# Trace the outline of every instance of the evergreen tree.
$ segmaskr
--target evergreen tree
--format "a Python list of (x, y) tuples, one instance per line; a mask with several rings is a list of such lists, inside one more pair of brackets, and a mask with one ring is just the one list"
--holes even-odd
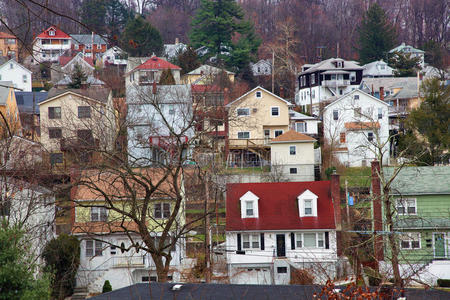
[(389, 60), (389, 65), (395, 69), (394, 74), (397, 77), (411, 77), (416, 76), (417, 70), (421, 69), (420, 65), (420, 61), (421, 61), (419, 57), (411, 57), (410, 53), (395, 52)]
[(134, 18), (129, 20), (122, 35), (121, 40), (122, 44), (122, 48), (126, 51), (132, 56), (149, 56), (153, 54), (158, 55), (162, 52), (163, 47), (163, 43), (162, 38), (158, 30), (156, 29), (141, 16), (139, 14)]
[(105, 21), (106, 11), (105, 0), (83, 0), (81, 7), (81, 21), (87, 28), (88, 26), (89, 31), (93, 31), (98, 34), (104, 34), (106, 30)]
[(80, 243), (76, 237), (62, 234), (57, 238), (52, 240), (46, 245), (43, 253), (43, 257), (46, 263), (46, 269), (54, 273), (55, 275), (52, 283), (53, 295), (54, 299), (63, 299), (73, 293), (73, 289), (75, 286), (75, 278), (80, 262)]
[(70, 88), (77, 89), (81, 88), (83, 81), (86, 81), (87, 77), (82, 68), (77, 62), (74, 66), (73, 73), (72, 71), (71, 78), (71, 83), (67, 86)]
[(406, 135), (401, 138), (399, 148), (402, 150), (407, 149), (407, 155), (416, 156), (420, 153), (424, 153), (421, 159), (424, 163), (430, 164), (448, 161), (450, 157), (448, 150), (450, 147), (450, 135), (449, 131), (450, 125), (450, 86), (443, 86), (438, 78), (433, 79), (426, 81), (422, 84), (422, 88), (425, 98), (424, 102), (416, 109), (411, 112), (405, 123)]
[(193, 70), (194, 70), (199, 67), (200, 67), (201, 64), (195, 51), (191, 46), (188, 46), (187, 49), (178, 55), (174, 63), (180, 67), (182, 68), (181, 73), (182, 75), (188, 73)]
[(102, 294), (103, 293), (111, 292), (112, 291), (112, 287), (109, 280), (106, 280), (104, 283), (102, 290)]
[(168, 69), (164, 69), (161, 75), (159, 83), (161, 85), (173, 85), (175, 84), (175, 80), (173, 76), (171, 71)]
[(358, 30), (359, 32), (359, 51), (360, 63), (365, 64), (376, 60), (385, 59), (389, 50), (393, 48), (396, 38), (396, 33), (395, 29), (389, 21), (383, 9), (377, 3), (371, 5), (365, 14)]
[(445, 51), (446, 51), (444, 46), (432, 40), (430, 40), (424, 44), (423, 43), (422, 48), (425, 52), (425, 62), (434, 67), (443, 70), (445, 70), (447, 66), (446, 66), (444, 62), (445, 60)]
[(35, 264), (33, 263), (34, 259), (27, 251), (28, 246), (23, 239), (23, 234), (18, 228), (10, 228), (4, 223), (0, 225), (0, 300), (39, 299), (50, 299), (50, 286), (48, 278), (46, 278), (46, 274), (40, 275), (35, 279), (34, 274), (37, 269)]
[(118, 38), (124, 29), (129, 19), (133, 17), (130, 13), (125, 7), (119, 0), (107, 0), (105, 4), (106, 10), (105, 22), (108, 35), (111, 39), (111, 43), (115, 45), (118, 43)]
[[(238, 71), (243, 68), (251, 61), (256, 60), (257, 51), (261, 41), (255, 34), (252, 23), (248, 20), (244, 19), (245, 15), (242, 9), (236, 1), (232, 0), (222, 0), (218, 1), (208, 0), (202, 0), (201, 5), (192, 23), (192, 30), (190, 34), (190, 40), (195, 48), (205, 46), (208, 52), (204, 58), (216, 57), (218, 61), (219, 65), (223, 62)], [(234, 36), (239, 38), (233, 42)]]

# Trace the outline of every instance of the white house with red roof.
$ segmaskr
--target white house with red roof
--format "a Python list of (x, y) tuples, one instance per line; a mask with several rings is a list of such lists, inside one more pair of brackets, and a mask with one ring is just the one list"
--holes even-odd
[(38, 64), (42, 62), (56, 62), (63, 53), (71, 48), (72, 40), (71, 36), (67, 34), (57, 27), (55, 26), (51, 26), (39, 34), (36, 38), (33, 43), (33, 52), (32, 54), (34, 63)]
[(79, 65), (86, 76), (93, 76), (95, 69), (94, 63), (92, 57), (86, 57), (83, 53), (79, 52), (73, 56), (65, 56), (67, 55), (60, 56), (57, 63), (52, 64), (51, 73), (52, 82), (56, 83), (68, 76), (70, 77), (74, 70), (76, 65)]
[(338, 175), (333, 175), (331, 181), (251, 183), (227, 184), (226, 213), (226, 254), (230, 283), (247, 284), (289, 284), (292, 274), (301, 270), (305, 270), (314, 277), (315, 283), (321, 283), (329, 278), (333, 279), (336, 273), (337, 253), (336, 229), (340, 223), (340, 208), (338, 204), (340, 200)]
[(154, 83), (159, 83), (162, 72), (167, 69), (170, 70), (174, 79), (176, 84), (180, 84), (180, 74), (181, 68), (163, 59), (154, 55), (151, 57), (132, 57), (128, 58), (125, 76), (125, 83), (127, 87), (135, 86), (139, 86), (150, 85)]

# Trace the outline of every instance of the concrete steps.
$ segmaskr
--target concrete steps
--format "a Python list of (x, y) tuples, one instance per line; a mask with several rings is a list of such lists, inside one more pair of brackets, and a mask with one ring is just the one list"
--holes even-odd
[(74, 290), (74, 292), (71, 298), (71, 300), (82, 300), (86, 299), (87, 295), (88, 295), (88, 291), (87, 287), (76, 287)]

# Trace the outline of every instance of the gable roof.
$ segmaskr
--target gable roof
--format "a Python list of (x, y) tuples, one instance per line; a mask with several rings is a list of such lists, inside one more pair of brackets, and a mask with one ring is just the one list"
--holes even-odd
[(82, 97), (86, 97), (91, 99), (105, 104), (108, 100), (110, 92), (110, 88), (96, 87), (92, 87), (87, 89), (62, 89), (52, 88), (48, 93), (48, 99), (38, 104), (40, 105), (52, 101), (61, 96), (65, 94), (72, 94), (77, 95)]
[[(40, 34), (36, 37), (39, 38), (44, 38), (63, 39), (70, 39), (71, 37), (56, 26), (51, 26), (45, 30)], [(55, 35), (50, 36), (48, 33), (51, 29), (55, 31)]]
[(225, 69), (223, 69), (208, 65), (201, 65), (201, 66), (195, 69), (188, 73), (186, 74), (191, 75), (215, 75), (220, 73), (225, 70), (226, 74), (236, 74)]
[(181, 70), (181, 68), (167, 61), (156, 56), (152, 56), (143, 63), (135, 68), (136, 71), (136, 69), (143, 70), (157, 70), (172, 69)]
[(271, 95), (277, 99), (284, 102), (289, 106), (293, 106), (294, 105), (290, 102), (272, 93), (265, 89), (260, 86), (258, 86), (253, 89), (249, 91), (243, 95), (232, 101), (225, 106), (227, 107), (231, 107), (232, 104), (244, 98), (256, 90), (259, 89), (262, 91)]
[[(380, 61), (376, 61), (363, 65), (364, 70), (363, 71), (363, 76), (393, 76), (394, 70), (394, 69), (390, 67), (387, 63), (382, 60), (378, 60)], [(382, 70), (377, 68), (378, 65), (384, 65), (386, 69)]]
[[(315, 181), (313, 182), (281, 182), (259, 183), (245, 183), (227, 184), (226, 211), (226, 231), (254, 230), (273, 230), (318, 229), (334, 229), (335, 227), (333, 204), (331, 198), (331, 186), (329, 181)], [(307, 190), (309, 190), (318, 196), (317, 207), (318, 217), (304, 217), (300, 218), (297, 203), (297, 197)], [(259, 218), (241, 218), (239, 204), (240, 198), (249, 191), (250, 191), (260, 198), (258, 202)]]
[(403, 43), (396, 47), (390, 50), (389, 53), (399, 52), (412, 53), (425, 53), (424, 51), (413, 47), (414, 46), (406, 45), (403, 41)]
[[(409, 195), (432, 194), (450, 194), (450, 166), (425, 166), (423, 167), (404, 167), (399, 173), (393, 181), (391, 190), (393, 195)], [(394, 168), (390, 167), (384, 167), (383, 170), (385, 173), (386, 178), (390, 178), (394, 172)]]
[[(71, 34), (72, 40), (75, 45), (84, 44), (92, 44), (92, 34)], [(107, 44), (107, 43), (106, 39), (97, 34), (94, 34), (94, 44)]]
[[(382, 77), (380, 78), (363, 78), (361, 82), (360, 89), (367, 93), (374, 92), (379, 91), (380, 87), (384, 87), (385, 90), (389, 90), (395, 87), (399, 86), (403, 86), (410, 83), (417, 82), (417, 77)], [(373, 91), (372, 90), (373, 87)]]
[(293, 130), (290, 130), (271, 140), (271, 143), (275, 143), (294, 142), (314, 142), (317, 141), (313, 138), (307, 135), (297, 132)]
[(324, 109), (325, 110), (329, 109), (332, 106), (339, 102), (353, 94), (357, 92), (358, 92), (381, 104), (388, 106), (388, 105), (386, 102), (379, 99), (363, 91), (358, 88), (354, 90), (349, 93), (345, 94), (338, 98), (334, 101), (326, 106)]
[(92, 57), (88, 57), (84, 56), (81, 52), (79, 53), (78, 53), (74, 56), (60, 56), (59, 59), (59, 63), (61, 67), (65, 67), (68, 64), (75, 59), (81, 59), (81, 57), (87, 63), (88, 63), (91, 68), (94, 68), (94, 65)]
[(19, 63), (14, 59), (9, 59), (11, 60), (6, 61), (2, 64), (0, 65), (0, 69), (1, 69), (6, 66), (10, 63), (14, 63), (16, 65), (20, 67), (24, 70), (31, 74), (32, 72), (21, 64)]
[(315, 120), (319, 122), (321, 121), (316, 118), (316, 117), (309, 116), (298, 112), (294, 110), (289, 110), (289, 118), (292, 120)]

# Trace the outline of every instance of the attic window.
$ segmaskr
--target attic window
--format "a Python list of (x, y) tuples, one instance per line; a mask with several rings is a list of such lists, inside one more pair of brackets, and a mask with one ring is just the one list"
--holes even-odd
[(258, 197), (250, 191), (249, 191), (240, 198), (241, 218), (258, 218), (259, 215), (258, 204), (259, 197)]
[(301, 194), (297, 197), (298, 201), (299, 213), (300, 217), (317, 217), (317, 200), (318, 196), (308, 190), (307, 190)]
[(257, 91), (255, 94), (256, 98), (261, 98), (262, 96), (262, 92), (261, 91)]
[(53, 30), (51, 30), (48, 32), (49, 36), (55, 36), (55, 31)]

